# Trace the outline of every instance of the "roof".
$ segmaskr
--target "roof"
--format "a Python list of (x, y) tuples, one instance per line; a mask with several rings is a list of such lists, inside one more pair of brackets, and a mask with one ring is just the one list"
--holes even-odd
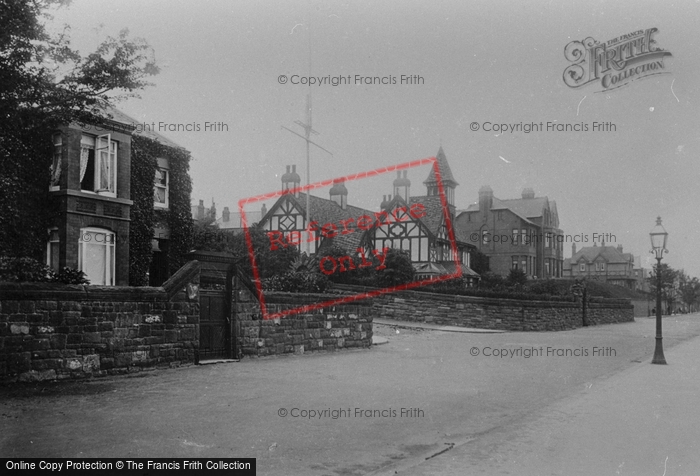
[(425, 208), (425, 216), (420, 219), (420, 220), (428, 229), (433, 235), (437, 236), (444, 219), (444, 213), (441, 201), (440, 196), (419, 196), (415, 197), (409, 197), (409, 206), (417, 203), (422, 204)]
[[(221, 230), (231, 229), (244, 228), (242, 220), (242, 216), (240, 212), (229, 212), (229, 220), (224, 222), (223, 216), (217, 218), (216, 223)], [(262, 211), (250, 211), (246, 213), (246, 219), (248, 227), (252, 226), (257, 223), (262, 219)]]
[(167, 146), (180, 149), (185, 149), (183, 147), (159, 133), (150, 129), (154, 127), (144, 127), (150, 124), (138, 121), (125, 113), (113, 107), (106, 107), (103, 112), (114, 121), (124, 124), (130, 125), (136, 128), (133, 133), (135, 135), (157, 141), (161, 144)]
[[(542, 217), (544, 208), (549, 202), (550, 206), (555, 202), (548, 200), (548, 196), (528, 199), (508, 199), (504, 200), (493, 197), (491, 210), (505, 209), (509, 210), (526, 222), (531, 225), (537, 225), (528, 219)], [(470, 213), (479, 211), (479, 203), (474, 203), (462, 212)], [(553, 208), (552, 215), (555, 216), (556, 212), (556, 207)]]
[[(429, 262), (425, 263), (414, 263), (413, 266), (415, 273), (421, 275), (426, 275), (441, 276), (454, 274), (457, 268), (455, 262), (442, 262), (440, 263)], [(460, 267), (462, 271), (462, 277), (473, 277), (478, 278), (481, 276), (464, 264), (460, 263)]]
[(548, 205), (548, 198), (546, 197), (526, 198), (501, 200), (494, 197), (494, 206), (491, 208), (500, 208), (496, 205), (497, 201), (501, 206), (509, 209), (526, 218), (535, 218), (543, 216), (543, 209)]
[(630, 257), (633, 261), (633, 256), (629, 253), (621, 253), (616, 247), (608, 246), (593, 246), (591, 247), (585, 247), (576, 252), (570, 259), (570, 263), (577, 263), (582, 259), (589, 263), (593, 262), (597, 259), (601, 258), (608, 263), (626, 263), (630, 262)]
[[(331, 200), (309, 195), (309, 202), (311, 215), (311, 219), (317, 222), (321, 225), (328, 223), (338, 223), (339, 221), (351, 218), (356, 219), (363, 215), (368, 215), (373, 216), (375, 212), (353, 206), (348, 204), (345, 209), (341, 208), (338, 204)], [(291, 200), (295, 201), (300, 210), (306, 210), (306, 194), (300, 193), (298, 199), (291, 194), (287, 195)], [(349, 228), (353, 227), (355, 223), (350, 223)]]
[[(460, 262), (460, 266), (462, 270), (462, 277), (480, 277), (480, 275), (464, 264)], [(452, 274), (456, 272), (456, 262), (442, 262), (437, 264), (442, 267), (446, 270), (446, 274)]]
[[(438, 167), (443, 184), (450, 183), (454, 186), (458, 185), (458, 183), (455, 179), (448, 163), (444, 152), (441, 146), (440, 147), (437, 156), (436, 156)], [(426, 184), (436, 183), (437, 182), (434, 169), (432, 167), (428, 177), (423, 183)]]

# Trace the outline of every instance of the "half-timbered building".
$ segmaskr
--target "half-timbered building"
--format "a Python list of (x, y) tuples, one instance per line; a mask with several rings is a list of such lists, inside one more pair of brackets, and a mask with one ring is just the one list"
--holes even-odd
[(446, 209), (442, 206), (437, 177), (432, 169), (424, 183), (428, 192), (423, 196), (410, 196), (410, 182), (406, 171), (398, 171), (393, 184), (393, 195), (385, 196), (378, 212), (348, 205), (348, 190), (342, 181), (336, 181), (330, 190), (328, 199), (308, 195), (310, 222), (306, 218), (306, 194), (299, 191), (300, 179), (293, 165), (282, 177), (282, 190), (288, 192), (281, 196), (263, 217), (260, 223), (271, 239), (271, 247), (297, 245), (301, 251), (314, 254), (331, 245), (339, 247), (350, 254), (363, 253), (390, 248), (406, 251), (410, 257), (418, 278), (422, 279), (454, 273), (459, 265), (464, 277), (474, 283), (479, 276), (469, 268), (470, 252), (476, 248), (455, 231), (456, 253), (451, 244), (448, 233), (448, 225), (455, 217), (454, 190), (457, 185), (441, 147), (437, 156), (441, 179), (447, 203)]

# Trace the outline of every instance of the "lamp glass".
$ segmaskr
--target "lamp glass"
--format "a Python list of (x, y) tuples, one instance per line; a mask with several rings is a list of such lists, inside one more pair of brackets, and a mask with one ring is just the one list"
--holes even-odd
[(661, 224), (661, 219), (659, 216), (657, 219), (656, 226), (651, 230), (650, 235), (651, 243), (653, 250), (665, 250), (667, 241), (668, 234)]

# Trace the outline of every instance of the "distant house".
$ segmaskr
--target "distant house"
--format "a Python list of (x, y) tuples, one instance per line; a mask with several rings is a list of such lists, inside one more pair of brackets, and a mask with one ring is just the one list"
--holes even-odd
[(603, 241), (600, 247), (596, 245), (582, 248), (576, 252), (576, 245), (572, 244), (572, 257), (564, 260), (563, 277), (577, 279), (584, 278), (601, 280), (611, 284), (622, 286), (632, 290), (644, 288), (640, 281), (646, 276), (645, 270), (641, 268), (635, 268), (635, 257), (630, 253), (624, 253), (622, 244), (607, 247)]
[[(55, 212), (48, 230), (46, 253), (46, 263), (55, 269), (69, 267), (82, 270), (93, 285), (130, 285), (130, 240), (151, 252), (152, 274), (158, 275), (161, 283), (169, 273), (167, 250), (171, 236), (167, 215), (174, 201), (179, 203), (181, 197), (174, 197), (171, 188), (171, 161), (183, 152), (189, 161), (189, 154), (183, 148), (156, 132), (136, 127), (137, 121), (117, 109), (111, 108), (104, 111), (108, 118), (98, 125), (84, 125), (72, 124), (61, 127), (53, 135), (54, 152), (51, 170), (50, 205)], [(161, 153), (143, 169), (134, 165), (135, 143), (142, 137), (141, 149), (146, 148), (148, 140), (156, 143)], [(151, 208), (146, 212), (156, 215), (156, 225), (149, 228), (148, 235), (139, 237), (133, 228), (143, 214), (143, 206)], [(133, 184), (145, 181), (149, 187), (145, 193), (150, 201), (146, 204), (135, 194)], [(149, 178), (138, 176), (139, 170), (148, 170)]]
[(489, 257), (489, 265), (492, 272), (502, 275), (507, 275), (511, 269), (521, 269), (530, 277), (561, 277), (563, 264), (563, 243), (556, 202), (546, 197), (536, 197), (533, 189), (525, 187), (519, 199), (497, 199), (489, 186), (484, 186), (479, 191), (479, 201), (457, 215), (456, 228), (463, 236), (468, 236), (481, 252)]
[[(377, 212), (353, 206), (348, 203), (348, 191), (343, 181), (336, 181), (330, 190), (328, 199), (309, 195), (311, 223), (309, 228), (306, 217), (306, 194), (297, 191), (284, 194), (271, 206), (260, 222), (263, 228), (270, 232), (278, 232), (283, 236), (299, 242), (299, 249), (314, 254), (330, 246), (337, 246), (355, 256), (360, 248), (365, 253), (390, 248), (406, 251), (410, 257), (418, 279), (455, 273), (458, 262), (448, 239), (446, 219), (438, 192), (438, 183), (433, 170), (424, 182), (428, 192), (423, 196), (410, 196), (410, 182), (406, 171), (398, 172), (393, 184), (393, 195), (385, 196)], [(451, 220), (455, 215), (454, 192), (457, 183), (453, 176), (443, 150), (440, 148), (437, 157)], [(473, 283), (480, 277), (469, 268), (470, 252), (476, 248), (455, 231), (459, 263), (464, 277)], [(288, 167), (282, 178), (282, 190), (292, 190), (300, 186), (301, 180), (294, 167)], [(322, 230), (327, 223), (340, 228), (339, 233), (328, 232), (332, 227)]]

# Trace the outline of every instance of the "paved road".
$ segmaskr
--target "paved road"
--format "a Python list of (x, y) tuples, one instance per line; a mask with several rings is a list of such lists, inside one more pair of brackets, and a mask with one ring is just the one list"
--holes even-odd
[[(499, 442), (510, 441), (524, 422), (566, 400), (580, 396), (586, 390), (651, 358), (654, 345), (654, 320), (640, 318), (634, 323), (602, 326), (552, 333), (471, 334), (401, 329), (379, 326), (374, 331), (391, 342), (369, 350), (245, 360), (235, 363), (145, 373), (131, 377), (93, 380), (87, 383), (0, 390), (0, 456), (11, 457), (256, 457), (260, 475), (348, 475), (408, 473), (421, 475), (423, 466), (447, 464), (454, 452), (472, 448), (469, 459), (486, 464), (499, 454)], [(667, 348), (700, 334), (700, 315), (664, 318), (664, 342)], [(314, 410), (322, 417), (306, 418), (300, 415)], [(504, 349), (509, 356), (501, 358), (489, 355)]]

